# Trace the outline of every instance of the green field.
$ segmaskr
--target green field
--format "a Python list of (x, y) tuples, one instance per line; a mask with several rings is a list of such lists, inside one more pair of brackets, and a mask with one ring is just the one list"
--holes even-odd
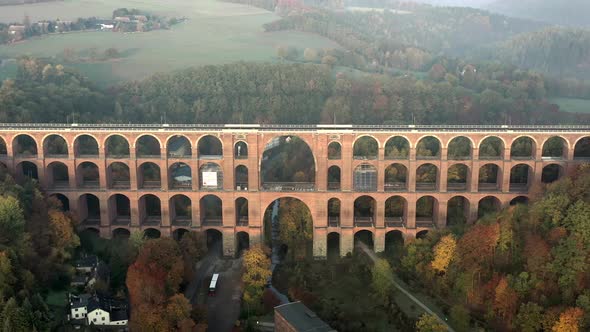
[(163, 72), (193, 66), (229, 63), (239, 61), (275, 61), (276, 46), (292, 46), (301, 49), (308, 47), (317, 48), (333, 48), (339, 46), (328, 39), (313, 34), (291, 31), (265, 33), (262, 28), (263, 24), (279, 18), (273, 13), (249, 6), (221, 2), (213, 0), (174, 0), (170, 1), (146, 0), (135, 1), (125, 0), (120, 1), (108, 0), (68, 0), (70, 1), (17, 6), (0, 7), (0, 22), (21, 21), (25, 13), (33, 19), (54, 18), (68, 19), (92, 16), (109, 17), (114, 9), (120, 7), (136, 8), (167, 16), (188, 17), (188, 21), (175, 26), (170, 30), (162, 30), (143, 33), (88, 32), (54, 35), (31, 39), (17, 44), (0, 46), (0, 57), (16, 57), (20, 55), (30, 55), (38, 57), (59, 57), (67, 49), (71, 49), (77, 53), (83, 53), (94, 47), (100, 52), (108, 48), (116, 48), (127, 56), (116, 61), (87, 63), (68, 63), (68, 65), (78, 68), (91, 78), (104, 83), (110, 83), (121, 80), (140, 79), (157, 72)]
[(550, 98), (550, 102), (558, 105), (562, 111), (570, 112), (575, 113), (590, 113), (590, 100), (585, 99), (565, 98)]

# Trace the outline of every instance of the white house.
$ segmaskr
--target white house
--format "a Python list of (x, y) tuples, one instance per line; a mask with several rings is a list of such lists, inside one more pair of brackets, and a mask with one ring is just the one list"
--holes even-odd
[(109, 299), (97, 297), (94, 297), (89, 300), (87, 308), (87, 325), (126, 326), (128, 322), (128, 315), (125, 307), (115, 304), (115, 302)]
[(78, 296), (72, 295), (70, 293), (70, 315), (71, 319), (78, 320), (86, 320), (87, 311), (87, 307), (89, 300), (92, 296), (89, 294), (82, 294)]

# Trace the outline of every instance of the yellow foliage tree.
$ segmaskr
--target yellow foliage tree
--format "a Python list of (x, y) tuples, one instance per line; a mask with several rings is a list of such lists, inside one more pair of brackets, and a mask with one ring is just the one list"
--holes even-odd
[(257, 308), (260, 304), (264, 286), (267, 280), (271, 277), (272, 273), (270, 269), (271, 262), (267, 255), (267, 250), (260, 245), (256, 245), (245, 252), (243, 256), (243, 267), (244, 271), (242, 276), (242, 280), (244, 284), (244, 293), (243, 298), (249, 307)]
[(434, 248), (434, 258), (431, 264), (432, 268), (438, 272), (446, 273), (448, 267), (453, 258), (454, 258), (457, 245), (457, 241), (455, 240), (454, 236), (449, 234), (441, 238), (437, 244)]
[(558, 320), (555, 324), (552, 329), (553, 332), (578, 332), (579, 330), (580, 322), (583, 317), (584, 313), (583, 309), (577, 308), (569, 308), (562, 312)]

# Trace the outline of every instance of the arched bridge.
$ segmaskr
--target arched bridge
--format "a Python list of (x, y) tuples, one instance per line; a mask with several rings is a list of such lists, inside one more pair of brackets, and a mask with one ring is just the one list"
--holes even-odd
[[(357, 234), (368, 234), (376, 251), (385, 250), (388, 236), (414, 237), (436, 227), (446, 227), (449, 223), (471, 221), (489, 211), (519, 202), (526, 202), (531, 188), (558, 179), (590, 159), (590, 126), (363, 126), (339, 125), (178, 125), (0, 124), (0, 163), (18, 178), (34, 177), (48, 193), (56, 197), (80, 219), (81, 227), (94, 230), (104, 237), (140, 230), (169, 236), (192, 230), (215, 232), (223, 237), (224, 254), (231, 255), (240, 242), (258, 242), (262, 239), (264, 211), (279, 197), (296, 197), (309, 207), (313, 220), (314, 256), (325, 258), (329, 241), (336, 243), (342, 256), (351, 251)], [(309, 146), (313, 156), (315, 174), (309, 182), (265, 183), (260, 175), (264, 151), (278, 145), (281, 137), (298, 137)]]

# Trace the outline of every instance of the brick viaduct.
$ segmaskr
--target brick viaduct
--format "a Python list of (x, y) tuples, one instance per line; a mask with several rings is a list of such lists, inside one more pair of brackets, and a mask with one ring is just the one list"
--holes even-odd
[[(374, 126), (320, 125), (314, 126), (228, 125), (162, 125), (0, 124), (0, 162), (18, 179), (27, 176), (36, 178), (49, 195), (55, 195), (80, 221), (80, 227), (92, 230), (104, 237), (127, 235), (134, 229), (174, 237), (185, 231), (204, 231), (222, 237), (224, 255), (233, 255), (240, 241), (255, 243), (262, 240), (265, 210), (279, 197), (295, 197), (307, 205), (313, 218), (314, 257), (326, 257), (329, 243), (335, 243), (341, 255), (351, 251), (358, 234), (368, 235), (376, 251), (384, 250), (388, 236), (416, 237), (434, 227), (445, 227), (457, 213), (450, 205), (457, 206), (464, 221), (472, 222), (489, 207), (496, 209), (517, 202), (526, 202), (531, 186), (553, 181), (590, 159), (590, 126)], [(311, 148), (315, 162), (315, 181), (311, 183), (263, 183), (260, 176), (263, 152), (281, 138), (296, 136)], [(354, 145), (361, 140), (370, 141), (376, 148), (375, 154), (358, 155)], [(431, 153), (422, 153), (420, 143), (429, 139), (434, 146)], [(423, 165), (432, 173), (430, 177), (420, 174)], [(493, 141), (499, 143), (495, 150), (483, 146)], [(204, 201), (216, 203), (216, 209), (208, 211), (209, 207)], [(113, 139), (122, 142), (116, 148), (109, 145)], [(458, 147), (464, 154), (450, 153)], [(218, 152), (210, 147), (218, 144)], [(368, 209), (360, 201), (369, 202)], [(392, 150), (391, 142), (399, 144)]]

